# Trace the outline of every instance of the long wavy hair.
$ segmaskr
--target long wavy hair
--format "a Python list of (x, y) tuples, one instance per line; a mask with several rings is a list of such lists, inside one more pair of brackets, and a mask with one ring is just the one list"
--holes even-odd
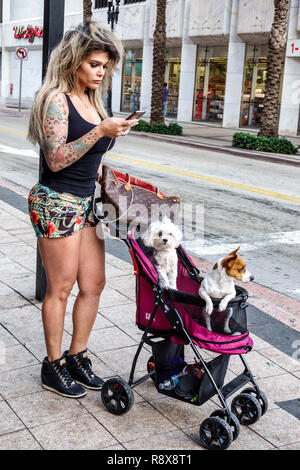
[(90, 89), (88, 91), (90, 101), (103, 118), (108, 117), (102, 101), (101, 95), (106, 92), (109, 86), (111, 77), (123, 53), (123, 47), (121, 41), (109, 30), (102, 28), (97, 22), (89, 22), (88, 24), (75, 27), (65, 33), (64, 37), (59, 44), (53, 51), (51, 55), (46, 74), (41, 87), (36, 93), (33, 102), (30, 117), (27, 139), (34, 144), (39, 144), (42, 148), (46, 148), (46, 142), (43, 124), (49, 104), (54, 95), (60, 92), (67, 93), (72, 93), (76, 87), (76, 72), (83, 60), (87, 58), (92, 52), (97, 51), (107, 52), (109, 56), (109, 60), (103, 80), (99, 89), (94, 90)]

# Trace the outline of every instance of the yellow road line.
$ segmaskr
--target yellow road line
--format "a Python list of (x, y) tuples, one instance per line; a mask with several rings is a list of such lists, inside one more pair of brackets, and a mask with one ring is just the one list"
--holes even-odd
[[(296, 203), (300, 203), (300, 197), (293, 196), (268, 190), (261, 188), (249, 186), (243, 184), (216, 178), (211, 177), (201, 174), (173, 168), (168, 168), (162, 165), (150, 163), (135, 159), (114, 154), (108, 152), (108, 156), (112, 158), (120, 160), (125, 162), (132, 163), (150, 168), (156, 169), (162, 171), (180, 175), (195, 179), (213, 183), (225, 186), (239, 189), (250, 192), (267, 196)], [(16, 135), (24, 136), (28, 135), (25, 132), (0, 127), (0, 131), (1, 131)]]
[(0, 131), (8, 133), (15, 135), (23, 136), (27, 136), (27, 133), (20, 131), (18, 131), (6, 128), (0, 127)]
[(180, 170), (175, 168), (168, 168), (163, 165), (141, 161), (133, 158), (125, 157), (108, 152), (108, 156), (114, 159), (120, 160), (129, 163), (133, 163), (138, 165), (147, 167), (170, 173), (186, 176), (190, 178), (196, 179), (217, 184), (224, 186), (235, 188), (254, 193), (289, 201), (291, 202), (300, 203), (300, 197), (292, 196), (261, 188), (250, 186), (240, 183), (233, 182), (221, 179), (210, 177), (205, 175), (184, 170)]

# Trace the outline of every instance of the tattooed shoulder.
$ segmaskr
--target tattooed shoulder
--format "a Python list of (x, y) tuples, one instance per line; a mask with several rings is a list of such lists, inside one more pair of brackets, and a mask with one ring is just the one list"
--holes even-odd
[(59, 146), (65, 143), (67, 137), (68, 131), (68, 120), (67, 105), (65, 101), (64, 102), (65, 98), (62, 93), (57, 93), (51, 100), (47, 108), (45, 117), (44, 122), (44, 126), (45, 136), (47, 141), (48, 153), (48, 159), (49, 157), (49, 152), (54, 151)]
[(47, 108), (45, 119), (51, 119), (66, 120), (68, 116), (67, 109), (67, 105), (65, 99), (65, 98), (62, 93), (58, 93), (60, 94), (55, 95), (50, 102)]

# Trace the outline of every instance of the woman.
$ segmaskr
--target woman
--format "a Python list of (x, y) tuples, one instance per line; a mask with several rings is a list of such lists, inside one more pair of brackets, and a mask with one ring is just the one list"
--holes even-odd
[[(136, 120), (124, 120), (120, 118), (108, 118), (102, 103), (100, 90), (106, 90), (112, 74), (122, 54), (122, 44), (110, 31), (102, 29), (97, 23), (92, 22), (85, 26), (79, 26), (67, 32), (51, 56), (44, 82), (34, 99), (30, 118), (28, 138), (33, 144), (39, 144), (42, 151), (42, 164), (40, 180), (31, 190), (29, 196), (29, 210), (32, 223), (38, 238), (38, 244), (47, 279), (47, 289), (42, 309), (42, 315), (47, 353), (42, 365), (41, 378), (43, 387), (64, 396), (77, 398), (86, 395), (85, 388), (100, 390), (104, 381), (93, 373), (87, 351), (87, 343), (98, 309), (100, 296), (105, 284), (105, 253), (104, 240), (97, 239), (96, 232), (97, 221), (92, 210), (92, 198), (102, 156), (113, 144), (115, 138), (127, 134), (132, 126), (137, 124)], [(69, 350), (62, 354), (61, 347), (67, 299), (76, 280), (79, 290), (73, 309), (73, 334)]]

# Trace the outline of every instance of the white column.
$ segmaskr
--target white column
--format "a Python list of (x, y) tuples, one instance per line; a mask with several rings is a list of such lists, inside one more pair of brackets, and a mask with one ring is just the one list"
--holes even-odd
[(141, 85), (140, 106), (141, 110), (145, 111), (144, 117), (150, 117), (151, 105), (152, 80), (153, 58), (153, 41), (149, 39), (150, 13), (150, 1), (147, 1), (145, 5), (146, 10), (145, 15), (144, 31), (143, 54)]
[(122, 79), (122, 77), (123, 57), (122, 57), (118, 65), (118, 70), (113, 74), (112, 79), (112, 113), (116, 113), (120, 112), (121, 102)]
[(1, 96), (0, 101), (5, 104), (5, 99), (9, 94), (9, 78), (10, 80), (9, 73), (10, 68), (9, 65), (9, 56), (10, 58), (9, 52), (5, 47), (6, 42), (5, 31), (5, 26), (10, 20), (10, 0), (3, 1), (2, 30), (2, 69), (1, 92)]
[(241, 100), (243, 81), (243, 77), (246, 45), (242, 41), (237, 35), (238, 12), (239, 4), (239, 0), (232, 0), (232, 6), (229, 45), (228, 52), (228, 57), (225, 94), (224, 104), (223, 127), (230, 127), (235, 128), (239, 127), (240, 117)]
[[(299, 116), (300, 94), (300, 58), (286, 57), (285, 62), (282, 88), (281, 103), (279, 123), (279, 135), (297, 135), (298, 122)], [(288, 40), (295, 39), (299, 39), (299, 33), (297, 33), (297, 23), (299, 11), (299, 0), (292, 0), (290, 5), (288, 31)]]
[(195, 76), (197, 55), (197, 45), (192, 42), (189, 38), (189, 22), (190, 16), (191, 0), (186, 0), (185, 3), (184, 15), (181, 56), (181, 68), (179, 92), (178, 109), (177, 120), (183, 122), (188, 122), (192, 120)]

